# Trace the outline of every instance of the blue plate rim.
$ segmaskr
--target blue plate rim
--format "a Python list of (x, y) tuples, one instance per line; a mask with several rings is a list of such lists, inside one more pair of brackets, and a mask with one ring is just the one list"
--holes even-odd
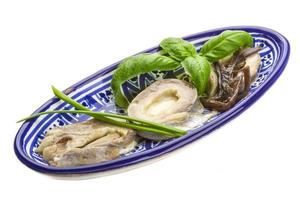
[[(183, 37), (184, 39), (189, 40), (196, 38), (208, 36), (212, 34), (217, 34), (227, 29), (235, 30), (258, 31), (267, 35), (271, 35), (272, 37), (280, 47), (280, 54), (276, 66), (277, 66), (267, 79), (262, 85), (244, 100), (240, 102), (233, 108), (222, 114), (218, 119), (218, 121), (213, 121), (199, 128), (189, 132), (189, 134), (152, 149), (132, 155), (104, 163), (91, 165), (67, 168), (58, 168), (39, 164), (31, 159), (23, 152), (21, 142), (23, 132), (35, 122), (33, 121), (23, 123), (16, 135), (14, 142), (14, 150), (16, 155), (21, 162), (30, 168), (44, 173), (59, 174), (76, 174), (98, 172), (105, 171), (131, 165), (140, 162), (156, 157), (174, 150), (187, 144), (211, 132), (215, 129), (218, 128), (227, 122), (235, 118), (249, 107), (269, 89), (282, 73), (285, 68), (289, 58), (290, 50), (290, 45), (287, 39), (282, 35), (276, 31), (265, 27), (255, 26), (231, 26), (213, 29)], [(90, 81), (115, 69), (116, 65), (122, 61), (119, 61), (100, 70), (76, 83), (68, 88), (76, 88), (81, 86)], [(47, 109), (48, 105), (59, 101), (55, 98), (51, 98), (33, 113)], [(154, 50), (159, 46), (156, 46), (137, 53), (150, 52)]]

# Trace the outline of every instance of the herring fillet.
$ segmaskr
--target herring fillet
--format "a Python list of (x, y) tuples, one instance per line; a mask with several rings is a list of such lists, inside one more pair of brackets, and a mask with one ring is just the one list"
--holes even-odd
[(87, 121), (64, 126), (62, 127), (57, 127), (49, 131), (36, 150), (36, 152), (40, 154), (48, 161), (50, 165), (60, 167), (67, 167), (98, 163), (111, 160), (116, 158), (123, 154), (128, 152), (135, 148), (137, 144), (137, 138), (136, 133), (133, 129), (124, 128), (98, 121), (98, 120), (93, 119)]

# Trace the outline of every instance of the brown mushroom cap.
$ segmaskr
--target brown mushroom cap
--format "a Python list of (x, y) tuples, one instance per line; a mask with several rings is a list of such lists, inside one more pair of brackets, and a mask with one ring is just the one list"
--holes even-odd
[(218, 92), (214, 96), (210, 96), (210, 94), (208, 98), (202, 98), (201, 101), (206, 108), (213, 109), (219, 111), (225, 111), (229, 109), (234, 106), (237, 102), (248, 94), (250, 87), (251, 83), (255, 78), (261, 61), (260, 56), (257, 52), (261, 49), (258, 46), (253, 48), (247, 48), (240, 51), (236, 53), (230, 58), (223, 59), (219, 62), (214, 63), (214, 67), (218, 78)]

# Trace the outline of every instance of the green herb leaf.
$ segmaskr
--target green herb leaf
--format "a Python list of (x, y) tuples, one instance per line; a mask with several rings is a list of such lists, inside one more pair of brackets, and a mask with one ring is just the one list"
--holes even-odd
[(180, 38), (175, 38), (172, 37), (164, 39), (160, 44), (160, 46), (164, 51), (164, 52), (171, 56), (173, 58), (179, 61), (183, 61), (186, 57), (190, 57), (191, 55), (193, 57), (197, 55), (197, 52), (193, 44)]
[(113, 75), (111, 83), (115, 99), (116, 104), (121, 107), (127, 107), (129, 103), (127, 99), (124, 96), (121, 89), (121, 85), (126, 81), (138, 75), (156, 70), (165, 71), (175, 69), (181, 65), (176, 61), (171, 58), (158, 54), (140, 54), (135, 56), (130, 57), (121, 62), (116, 70)]
[(182, 66), (184, 67), (186, 73), (190, 76), (193, 83), (197, 89), (199, 97), (200, 96), (205, 96), (205, 94), (209, 79), (211, 70), (211, 65), (209, 61), (204, 57), (200, 56), (196, 56), (198, 57), (188, 57), (182, 62)]
[(200, 51), (200, 55), (206, 57), (210, 62), (214, 62), (227, 56), (233, 53), (239, 49), (243, 47), (252, 47), (253, 45), (253, 40), (252, 36), (248, 33), (244, 31), (237, 31), (227, 30), (207, 41), (201, 49)]

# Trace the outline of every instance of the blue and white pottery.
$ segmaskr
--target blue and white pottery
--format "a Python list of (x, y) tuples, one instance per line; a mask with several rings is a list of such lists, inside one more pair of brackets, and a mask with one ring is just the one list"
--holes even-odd
[[(46, 173), (63, 174), (75, 174), (97, 172), (114, 169), (131, 165), (162, 155), (181, 147), (195, 140), (219, 127), (240, 114), (262, 96), (265, 92), (277, 79), (284, 69), (288, 61), (290, 49), (287, 39), (277, 32), (267, 28), (262, 27), (242, 26), (237, 26), (233, 27), (227, 27), (201, 32), (183, 38), (194, 44), (198, 51), (205, 41), (225, 30), (244, 30), (250, 33), (254, 37), (255, 45), (264, 48), (259, 52), (262, 58), (257, 78), (251, 86), (250, 92), (248, 96), (239, 102), (231, 109), (216, 116), (201, 126), (189, 131), (188, 134), (179, 138), (159, 142), (149, 141), (143, 141), (131, 152), (117, 159), (102, 163), (77, 167), (59, 168), (50, 166), (35, 150), (47, 131), (57, 126), (61, 126), (87, 120), (88, 116), (76, 114), (61, 114), (45, 115), (24, 123), (19, 130), (15, 138), (14, 146), (15, 152), (20, 161), (29, 167), (35, 170)], [(110, 83), (113, 73), (119, 63), (119, 61), (97, 72), (73, 85), (64, 91), (69, 96), (83, 105), (92, 110), (109, 112), (124, 113), (124, 110), (115, 106)], [(130, 101), (136, 94), (157, 79), (183, 76), (183, 71), (180, 67), (179, 69), (162, 73), (157, 71), (141, 75), (134, 78), (122, 85), (123, 92)], [(34, 113), (50, 110), (75, 109), (73, 107), (54, 97), (38, 108)], [(158, 46), (142, 51), (152, 53), (158, 51)]]

